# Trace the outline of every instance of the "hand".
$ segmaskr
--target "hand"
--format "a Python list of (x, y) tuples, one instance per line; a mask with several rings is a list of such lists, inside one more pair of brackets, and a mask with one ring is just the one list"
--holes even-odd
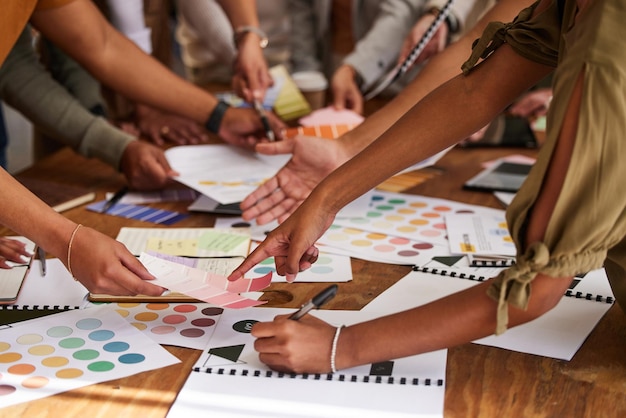
[(331, 82), (331, 86), (333, 97), (333, 105), (337, 110), (349, 109), (359, 114), (363, 114), (363, 102), (364, 100), (361, 92), (355, 81), (355, 72), (354, 68), (348, 65), (342, 65), (334, 72)]
[(330, 140), (313, 137), (299, 136), (295, 138), (273, 143), (259, 143), (255, 148), (257, 152), (268, 155), (287, 154), (292, 154), (292, 159), (271, 178), (244, 199), (240, 206), (243, 212), (242, 217), (247, 220), (256, 219), (257, 224), (262, 225), (277, 219), (282, 222), (295, 211), (317, 185), (322, 180), (331, 172), (349, 159), (340, 145), (340, 140)]
[(526, 117), (526, 118), (543, 116), (547, 114), (550, 102), (552, 98), (552, 88), (540, 88), (527, 93), (509, 107), (509, 113), (515, 116)]
[[(411, 31), (404, 40), (399, 57), (398, 63), (402, 63), (408, 56), (412, 49), (416, 46), (435, 19), (434, 15), (427, 13), (422, 16), (413, 27)], [(444, 50), (446, 46), (449, 32), (447, 24), (441, 24), (420, 55), (416, 60), (413, 65), (419, 64), (431, 57)]]
[(310, 373), (326, 373), (330, 372), (331, 347), (334, 336), (334, 328), (328, 324), (311, 315), (306, 315), (298, 321), (289, 320), (287, 315), (276, 317), (273, 322), (261, 322), (254, 324), (251, 330), (251, 335), (257, 338), (254, 344), (254, 348), (259, 354), (259, 359), (273, 369), (281, 372)]
[(208, 136), (203, 129), (193, 120), (180, 116), (172, 114), (164, 113), (154, 108), (144, 105), (136, 104), (136, 122), (140, 133), (148, 138), (157, 145), (162, 145), (167, 141), (180, 145), (201, 143), (208, 141)]
[(5, 269), (9, 269), (12, 267), (6, 262), (24, 263), (28, 262), (28, 259), (33, 256), (26, 251), (24, 242), (4, 237), (0, 237), (0, 268)]
[[(66, 266), (74, 275), (90, 292), (114, 295), (135, 295), (140, 294), (154, 296), (162, 295), (164, 289), (148, 282), (154, 278), (137, 259), (128, 251), (124, 245), (117, 241), (88, 227), (81, 227), (75, 233), (72, 243), (70, 258), (71, 266)], [(67, 263), (67, 259), (63, 262)]]
[(235, 63), (232, 82), (232, 86), (236, 93), (250, 103), (255, 99), (263, 100), (267, 88), (273, 85), (273, 81), (267, 67), (267, 63), (264, 57), (262, 49), (259, 44), (259, 36), (253, 33), (249, 33), (242, 38), (238, 45), (238, 52)]
[(228, 279), (234, 281), (244, 276), (244, 274), (261, 261), (273, 256), (275, 260), (276, 271), (279, 275), (284, 276), (289, 283), (295, 281), (298, 272), (308, 269), (318, 259), (319, 251), (314, 245), (319, 238), (331, 225), (336, 214), (329, 208), (313, 193), (303, 203), (298, 209), (281, 224), (267, 235), (264, 241), (229, 275)]
[(125, 176), (130, 187), (137, 190), (151, 190), (160, 189), (172, 182), (172, 178), (180, 174), (171, 168), (162, 149), (141, 140), (137, 140), (129, 143), (123, 153), (120, 164), (120, 169)]
[[(234, 145), (252, 149), (259, 142), (264, 141), (268, 142), (263, 125), (259, 116), (254, 109), (244, 108), (229, 108), (225, 113), (220, 126), (219, 135), (226, 142)], [(282, 139), (282, 132), (287, 126), (272, 112), (266, 112), (271, 128), (274, 132), (277, 139)]]

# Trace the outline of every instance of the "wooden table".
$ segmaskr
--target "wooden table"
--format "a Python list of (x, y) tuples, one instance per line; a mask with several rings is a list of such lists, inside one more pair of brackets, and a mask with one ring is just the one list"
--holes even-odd
[[(611, 417), (626, 416), (626, 318), (617, 305), (613, 306), (592, 333), (572, 360), (568, 362), (474, 344), (467, 344), (449, 349), (446, 378), (445, 417), (521, 417), (534, 416), (557, 417)], [(15, 417), (71, 417), (88, 415), (92, 417), (164, 417), (200, 353), (196, 350), (166, 346), (182, 363), (125, 378), (94, 385), (0, 410), (0, 416)], [(452, 149), (435, 167), (427, 169), (437, 173), (434, 177), (407, 192), (500, 208), (495, 198), (490, 194), (461, 190), (462, 183), (480, 170), (480, 163), (518, 151), (495, 149)], [(97, 199), (103, 199), (105, 192), (117, 190), (123, 183), (122, 176), (98, 161), (84, 159), (65, 149), (43, 160), (23, 173), (29, 176), (42, 177), (64, 183), (86, 186), (97, 190)], [(352, 264), (354, 278), (352, 282), (339, 284), (339, 295), (325, 306), (330, 309), (359, 309), (409, 272), (409, 267), (375, 263), (353, 259)], [(297, 307), (323, 288), (325, 284), (304, 283), (286, 284), (272, 284), (265, 296), (271, 307)], [(65, 212), (67, 217), (115, 237), (122, 226), (150, 227), (156, 225), (90, 212), (81, 207)], [(213, 226), (214, 217), (207, 214), (192, 214), (189, 218), (177, 223), (176, 227)], [(162, 203), (164, 209), (184, 211), (187, 203)], [(7, 235), (11, 232), (0, 228), (0, 234)], [(524, 154), (532, 155), (533, 151), (521, 150)]]

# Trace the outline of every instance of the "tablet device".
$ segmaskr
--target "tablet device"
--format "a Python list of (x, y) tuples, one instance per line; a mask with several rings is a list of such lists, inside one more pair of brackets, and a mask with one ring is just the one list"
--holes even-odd
[(518, 117), (510, 115), (500, 115), (492, 121), (488, 128), (481, 139), (477, 141), (466, 141), (461, 146), (470, 148), (477, 147), (504, 147), (535, 148), (538, 146), (538, 142), (530, 124), (526, 118)]
[(531, 164), (525, 164), (502, 161), (498, 161), (492, 166), (484, 170), (464, 183), (464, 189), (483, 191), (489, 191), (517, 192), (526, 178), (532, 166)]

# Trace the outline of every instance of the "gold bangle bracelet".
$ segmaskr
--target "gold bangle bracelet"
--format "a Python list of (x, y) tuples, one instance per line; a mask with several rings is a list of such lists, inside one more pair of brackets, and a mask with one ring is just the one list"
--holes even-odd
[(78, 224), (71, 234), (68, 245), (67, 262), (67, 267), (70, 274), (75, 281), (77, 281), (77, 279), (75, 278), (71, 268), (71, 253), (73, 242), (74, 239), (77, 232), (82, 226), (82, 224)]

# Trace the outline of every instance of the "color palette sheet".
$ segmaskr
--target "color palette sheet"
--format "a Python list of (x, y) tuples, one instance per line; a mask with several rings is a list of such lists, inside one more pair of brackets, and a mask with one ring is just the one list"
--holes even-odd
[[(171, 225), (189, 216), (188, 215), (173, 211), (153, 208), (145, 206), (131, 204), (117, 203), (110, 208), (107, 212), (106, 215), (118, 216), (124, 218), (166, 225)], [(86, 208), (91, 211), (97, 212), (101, 212), (106, 202), (105, 200), (88, 205)]]
[(448, 246), (445, 216), (452, 214), (468, 214), (503, 215), (505, 211), (443, 199), (389, 192), (375, 191), (372, 196), (367, 214), (363, 217), (347, 218), (337, 218), (333, 225), (348, 228), (352, 228), (431, 243), (438, 245)]
[(116, 239), (125, 245), (132, 254), (139, 256), (142, 252), (153, 251), (177, 256), (200, 257), (246, 257), (249, 251), (250, 241), (249, 231), (238, 228), (225, 229), (207, 228), (144, 228), (122, 227)]
[(8, 329), (0, 330), (0, 408), (49, 396), (92, 384), (119, 378), (177, 363), (180, 361), (166, 350), (131, 326), (118, 314), (105, 306), (87, 309), (73, 310), (19, 323)]
[(205, 144), (201, 145), (189, 145), (172, 147), (165, 151), (166, 156), (172, 168), (180, 174), (176, 180), (223, 204), (240, 202), (266, 180), (275, 174), (289, 159), (291, 155), (277, 155), (271, 156), (258, 154), (252, 151), (231, 145), (215, 144)]
[(118, 302), (108, 304), (131, 325), (151, 339), (160, 344), (171, 345), (196, 349), (204, 349), (215, 327), (216, 322), (225, 309), (210, 304), (202, 303), (127, 303)]
[(264, 304), (265, 302), (244, 297), (239, 293), (259, 291), (269, 286), (272, 277), (272, 273), (256, 278), (243, 278), (236, 281), (229, 281), (225, 276), (216, 274), (186, 265), (184, 260), (180, 257), (164, 255), (153, 256), (143, 252), (139, 259), (150, 273), (156, 277), (153, 283), (173, 291), (179, 292), (199, 300), (223, 307), (235, 309), (240, 309)]

